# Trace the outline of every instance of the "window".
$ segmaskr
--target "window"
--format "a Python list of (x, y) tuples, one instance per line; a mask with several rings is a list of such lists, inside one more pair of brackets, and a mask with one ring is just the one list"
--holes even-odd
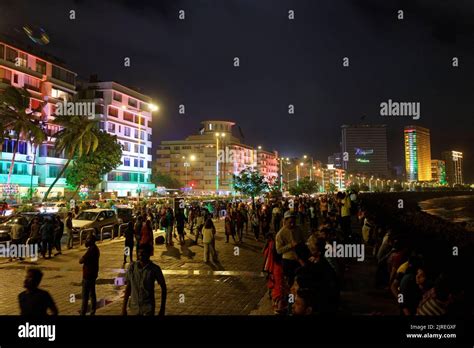
[(134, 122), (134, 117), (132, 113), (124, 111), (123, 116), (123, 118), (125, 121)]
[(46, 74), (46, 62), (36, 59), (36, 71), (44, 75)]
[(40, 80), (33, 78), (27, 75), (25, 75), (24, 78), (25, 79), (24, 82), (27, 87), (31, 87), (31, 88), (39, 90), (40, 88)]
[(61, 166), (51, 165), (50, 165), (48, 169), (48, 177), (52, 178), (56, 178), (57, 177), (59, 173), (62, 168)]
[(147, 127), (152, 128), (152, 122), (153, 121), (149, 120), (147, 122)]
[(145, 133), (146, 132), (142, 131), (140, 133), (140, 138), (141, 140), (145, 140)]
[(151, 141), (152, 141), (152, 134), (148, 133), (148, 139), (146, 140)]
[(12, 63), (16, 63), (16, 59), (18, 56), (18, 51), (13, 49), (9, 47), (7, 47), (6, 50), (6, 60), (12, 62)]
[(130, 136), (130, 128), (128, 127), (124, 127), (124, 135), (126, 136)]
[(126, 166), (130, 166), (130, 158), (126, 157), (124, 157), (123, 165)]
[(138, 160), (136, 157), (134, 160), (134, 167), (138, 167)]
[(128, 99), (128, 105), (136, 108), (137, 106), (137, 101), (135, 99), (129, 98)]
[[(13, 153), (16, 141), (14, 140), (5, 140), (4, 142), (2, 151), (5, 152), (9, 153)], [(20, 141), (18, 145), (18, 153), (21, 154), (27, 154), (27, 145), (25, 142), (21, 141)]]
[(115, 124), (110, 122), (108, 122), (108, 129), (107, 127), (108, 132), (114, 133), (115, 131)]
[(118, 117), (118, 109), (113, 107), (109, 106), (108, 113), (108, 115), (114, 117)]
[(113, 99), (116, 101), (122, 102), (122, 95), (116, 92), (113, 92)]
[(5, 46), (2, 44), (0, 44), (0, 59), (4, 59), (5, 51)]
[(51, 95), (53, 98), (65, 100), (66, 101), (70, 99), (70, 98), (69, 94), (65, 92), (58, 89), (52, 88), (51, 93)]
[(12, 75), (11, 71), (9, 70), (4, 69), (0, 68), (0, 80), (5, 79), (3, 80), (11, 81)]
[(139, 136), (139, 132), (138, 129), (134, 129), (134, 136), (137, 140)]
[(94, 96), (94, 98), (103, 98), (103, 91), (95, 91)]
[(147, 161), (147, 168), (151, 168), (152, 166), (152, 162), (151, 161)]
[(123, 150), (126, 151), (130, 151), (130, 143), (128, 142), (124, 142), (123, 145)]
[(135, 123), (136, 123), (140, 125), (145, 125), (144, 120), (144, 118), (143, 117), (135, 116)]
[(17, 74), (13, 74), (13, 82), (16, 84), (18, 84), (18, 75)]
[(53, 64), (52, 69), (52, 77), (61, 81), (74, 85), (75, 83), (75, 75), (72, 73)]

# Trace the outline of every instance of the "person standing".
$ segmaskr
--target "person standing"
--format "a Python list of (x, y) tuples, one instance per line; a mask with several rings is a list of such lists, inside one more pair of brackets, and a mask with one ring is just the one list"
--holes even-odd
[(229, 243), (229, 238), (231, 235), (235, 243), (236, 239), (235, 241), (235, 232), (233, 226), (233, 225), (230, 214), (232, 208), (228, 208), (230, 209), (228, 213), (226, 215), (224, 221), (225, 228), (226, 242), (224, 243)]
[(63, 236), (64, 232), (64, 224), (61, 219), (59, 215), (55, 216), (56, 221), (54, 238), (54, 242), (57, 253), (56, 252), (55, 256), (60, 255), (62, 254), (61, 249), (61, 240)]
[(137, 257), (138, 259), (138, 248), (140, 244), (141, 234), (142, 229), (143, 225), (143, 219), (141, 215), (137, 215), (137, 217), (136, 221), (134, 225), (134, 233), (136, 245)]
[(35, 268), (31, 268), (27, 270), (24, 282), (24, 288), (27, 289), (18, 295), (18, 299), (20, 308), (20, 316), (42, 318), (48, 316), (48, 309), (52, 315), (57, 316), (58, 314), (58, 310), (52, 297), (48, 292), (39, 288), (43, 275), (41, 270)]
[(141, 233), (140, 245), (144, 245), (146, 244), (151, 246), (151, 252), (150, 256), (154, 256), (154, 250), (153, 231), (151, 221), (152, 220), (146, 220), (146, 221), (143, 225)]
[[(16, 253), (19, 259), (20, 260), (24, 260), (23, 259), (22, 255), (18, 255), (20, 250), (21, 250), (20, 246), (23, 242), (25, 235), (24, 227), (23, 226), (20, 222), (20, 217), (16, 218), (14, 218), (14, 222), (11, 226), (11, 248), (16, 247), (17, 252)], [(12, 261), (12, 257), (10, 257), (9, 261), (11, 262)]]
[(217, 261), (215, 247), (215, 238), (216, 230), (211, 218), (208, 218), (204, 226), (202, 234), (203, 234), (204, 256), (204, 263), (208, 263), (210, 258), (213, 263)]
[(181, 245), (184, 245), (185, 241), (184, 235), (184, 231), (185, 223), (186, 219), (184, 213), (182, 209), (178, 209), (177, 213), (176, 214), (176, 224), (177, 232), (179, 237), (179, 241)]
[(200, 236), (202, 237), (202, 231), (204, 224), (204, 214), (200, 211), (202, 210), (198, 210), (197, 215), (196, 222), (197, 228), (196, 233), (195, 244), (198, 244), (199, 235)]
[(173, 239), (172, 241), (173, 236), (174, 218), (172, 209), (169, 207), (167, 210), (165, 217), (166, 235), (166, 245), (173, 246)]
[(67, 217), (65, 223), (65, 229), (68, 236), (67, 246), (69, 250), (73, 248), (74, 241), (73, 230), (72, 218), (73, 220), (73, 214), (72, 212), (68, 212)]
[(128, 315), (127, 309), (129, 305), (129, 300), (131, 296), (130, 309), (132, 315), (151, 316), (155, 316), (155, 281), (157, 281), (161, 288), (161, 304), (159, 313), (160, 317), (165, 315), (165, 310), (167, 294), (167, 286), (161, 268), (150, 260), (151, 252), (150, 244), (144, 244), (139, 246), (138, 255), (138, 261), (131, 264), (126, 274), (126, 287), (124, 296), (124, 300), (122, 308), (122, 315)]
[(255, 238), (255, 239), (257, 242), (259, 237), (260, 231), (260, 222), (257, 214), (255, 210), (252, 210), (250, 221)]
[(244, 242), (243, 241), (243, 237), (244, 221), (244, 216), (243, 211), (241, 207), (239, 207), (236, 212), (236, 231), (239, 242), (240, 243)]
[(282, 213), (280, 208), (278, 204), (275, 204), (274, 208), (272, 210), (272, 215), (274, 231), (276, 234), (280, 229), (280, 228)]
[(297, 260), (297, 256), (294, 248), (299, 244), (305, 241), (303, 233), (299, 226), (296, 225), (296, 215), (290, 211), (285, 213), (284, 220), (284, 225), (277, 234), (275, 240), (276, 250), (282, 257), (282, 261), (283, 273), (286, 283), (288, 289), (292, 286), (294, 279), (296, 269), (300, 267), (300, 265)]
[[(47, 258), (50, 259), (51, 257), (54, 239), (54, 225), (51, 219), (49, 218), (45, 218), (45, 220), (40, 230), (42, 242), (42, 254), (43, 258)], [(47, 251), (48, 253), (48, 257), (45, 257), (46, 253)]]
[(344, 193), (343, 192), (340, 196), (341, 216), (341, 225), (346, 241), (351, 241), (352, 239), (351, 220), (351, 200), (348, 194)]
[(39, 223), (39, 219), (35, 217), (31, 225), (30, 230), (30, 235), (27, 244), (32, 245), (40, 245), (41, 243), (40, 227), (41, 227)]
[(127, 225), (127, 229), (125, 231), (125, 245), (124, 260), (123, 265), (125, 265), (127, 261), (127, 253), (128, 255), (131, 263), (133, 262), (133, 258), (134, 238), (134, 218), (130, 219), (130, 220)]
[(98, 276), (99, 268), (99, 264), (100, 252), (95, 242), (96, 240), (94, 235), (90, 234), (86, 240), (85, 245), (88, 249), (78, 262), (83, 265), (82, 297), (81, 315), (86, 315), (89, 300), (89, 296), (91, 299), (91, 310), (90, 314), (95, 315), (97, 305), (96, 294), (96, 281)]

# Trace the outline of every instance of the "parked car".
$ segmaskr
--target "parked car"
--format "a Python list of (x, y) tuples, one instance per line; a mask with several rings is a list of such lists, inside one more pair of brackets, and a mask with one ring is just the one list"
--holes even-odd
[(44, 219), (49, 217), (55, 220), (56, 214), (52, 213), (25, 212), (21, 213), (18, 213), (9, 217), (7, 220), (0, 224), (0, 243), (11, 241), (11, 226), (16, 223), (20, 224), (24, 227), (25, 231), (25, 237), (28, 237), (30, 233), (30, 228), (34, 218), (38, 216), (40, 223), (43, 223)]
[(77, 231), (91, 228), (95, 229), (96, 235), (100, 232), (102, 227), (107, 226), (114, 226), (115, 229), (119, 222), (115, 211), (111, 209), (100, 209), (91, 209), (85, 210), (79, 213), (79, 215), (72, 220), (73, 229)]

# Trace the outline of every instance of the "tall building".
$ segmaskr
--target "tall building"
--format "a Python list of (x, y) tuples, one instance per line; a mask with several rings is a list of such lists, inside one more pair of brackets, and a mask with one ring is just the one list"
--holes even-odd
[(323, 191), (327, 192), (331, 192), (331, 184), (335, 186), (338, 191), (343, 191), (346, 187), (346, 170), (336, 168), (332, 165), (328, 163), (327, 168), (323, 168), (322, 185)]
[(431, 172), (431, 158), (430, 137), (430, 133), (429, 129), (418, 126), (405, 126), (404, 131), (405, 166), (408, 182), (409, 181), (432, 181)]
[(446, 178), (445, 160), (440, 160), (434, 159), (432, 160), (431, 161), (431, 169), (432, 181), (439, 184), (444, 185), (447, 183)]
[(185, 140), (162, 141), (157, 150), (156, 161), (156, 171), (170, 176), (180, 181), (184, 187), (191, 189), (195, 192), (212, 194), (217, 191), (221, 194), (231, 193), (233, 175), (239, 173), (244, 169), (251, 167), (259, 170), (267, 179), (279, 176), (278, 165), (278, 157), (277, 153), (256, 149), (251, 146), (244, 144), (236, 137), (232, 133), (233, 122), (214, 120), (202, 121), (202, 127), (199, 134), (188, 136)]
[(345, 125), (341, 126), (342, 134), (341, 144), (343, 169), (352, 174), (375, 175), (383, 178), (389, 176), (387, 154), (387, 138), (385, 125), (373, 125), (362, 124), (358, 125)]
[[(25, 48), (21, 45), (7, 39), (0, 38), (0, 92), (9, 86), (20, 88), (25, 88), (30, 95), (30, 107), (31, 117), (35, 119), (42, 124), (48, 136), (47, 141), (40, 145), (37, 149), (28, 142), (20, 140), (10, 181), (11, 187), (15, 187), (13, 194), (25, 194), (30, 187), (37, 188), (39, 195), (43, 195), (62, 168), (66, 161), (62, 153), (56, 153), (54, 146), (54, 140), (53, 136), (60, 128), (50, 122), (54, 119), (56, 104), (65, 101), (70, 101), (76, 93), (76, 74), (67, 68), (56, 58), (46, 55), (31, 48)], [(8, 176), (16, 140), (5, 139), (0, 157), (0, 185), (5, 185), (8, 181)], [(65, 184), (65, 178), (60, 178), (50, 196), (62, 195)], [(35, 165), (33, 165), (33, 160), (36, 152)], [(41, 108), (41, 112), (31, 112)], [(15, 139), (14, 133), (10, 135)]]
[(463, 177), (462, 163), (463, 157), (463, 153), (458, 151), (445, 151), (442, 153), (442, 157), (446, 164), (446, 179), (449, 185), (464, 184)]
[(333, 155), (329, 156), (328, 157), (328, 164), (332, 165), (335, 167), (333, 168), (342, 169), (343, 167), (343, 160), (342, 153), (338, 152), (340, 153), (334, 153)]
[(136, 196), (149, 192), (154, 189), (155, 185), (151, 183), (152, 155), (152, 112), (154, 107), (151, 98), (135, 90), (112, 81), (105, 82), (99, 81), (92, 75), (90, 82), (84, 85), (85, 89), (81, 93), (81, 100), (91, 100), (102, 109), (100, 120), (100, 128), (110, 134), (117, 136), (118, 140), (123, 145), (122, 165), (106, 175), (100, 187), (101, 192), (110, 192), (119, 197)]

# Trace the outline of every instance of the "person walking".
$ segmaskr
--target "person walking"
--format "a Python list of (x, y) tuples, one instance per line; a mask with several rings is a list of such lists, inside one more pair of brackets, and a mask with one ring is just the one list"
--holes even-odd
[(39, 219), (35, 217), (30, 227), (30, 235), (27, 241), (28, 246), (29, 245), (36, 245), (40, 246), (41, 242), (40, 228)]
[(96, 237), (90, 233), (86, 240), (85, 245), (88, 249), (78, 262), (83, 265), (82, 295), (81, 315), (85, 315), (88, 307), (89, 297), (91, 298), (91, 309), (90, 314), (95, 315), (97, 305), (96, 292), (96, 281), (98, 277), (100, 252), (96, 244)]
[(61, 242), (64, 232), (64, 224), (61, 219), (59, 215), (58, 214), (55, 218), (56, 222), (55, 226), (54, 239), (54, 243), (56, 250), (55, 256), (60, 255), (62, 254), (61, 249)]
[(172, 241), (173, 236), (174, 218), (172, 209), (169, 207), (166, 212), (165, 218), (166, 234), (166, 245), (173, 246), (173, 239)]
[(235, 232), (234, 228), (230, 215), (231, 210), (227, 213), (224, 220), (225, 232), (226, 238), (226, 242), (224, 243), (229, 243), (229, 237), (232, 236), (232, 238), (234, 241), (235, 243)]
[(74, 233), (72, 221), (73, 217), (73, 213), (72, 212), (68, 212), (67, 217), (65, 223), (65, 229), (68, 236), (67, 245), (68, 249), (72, 249), (73, 248), (74, 240), (73, 231)]
[(198, 240), (201, 235), (202, 238), (202, 231), (204, 224), (205, 220), (204, 219), (204, 215), (200, 210), (197, 212), (196, 225), (197, 225), (196, 236), (194, 244), (198, 244)]
[(256, 241), (258, 241), (260, 232), (260, 222), (257, 213), (256, 214), (255, 210), (252, 210), (250, 221), (255, 238)]
[(186, 219), (184, 213), (182, 209), (178, 209), (178, 210), (175, 217), (176, 221), (176, 225), (177, 231), (179, 237), (179, 241), (181, 245), (184, 245), (185, 241), (184, 232), (185, 223)]
[(21, 316), (33, 318), (44, 318), (48, 316), (48, 309), (51, 313), (51, 315), (56, 316), (58, 315), (58, 310), (54, 301), (50, 294), (46, 291), (39, 288), (43, 275), (41, 270), (34, 268), (27, 269), (24, 285), (25, 291), (21, 292), (18, 296), (20, 311)]
[[(124, 296), (124, 300), (122, 308), (122, 315), (128, 315), (128, 308), (130, 307), (130, 314), (144, 316), (155, 316), (155, 280), (161, 286), (161, 304), (159, 313), (160, 317), (165, 315), (165, 311), (167, 295), (167, 286), (161, 268), (150, 260), (151, 252), (151, 248), (149, 244), (144, 244), (139, 246), (138, 255), (138, 261), (131, 264), (126, 274), (126, 287)], [(131, 300), (129, 304), (130, 297)]]

